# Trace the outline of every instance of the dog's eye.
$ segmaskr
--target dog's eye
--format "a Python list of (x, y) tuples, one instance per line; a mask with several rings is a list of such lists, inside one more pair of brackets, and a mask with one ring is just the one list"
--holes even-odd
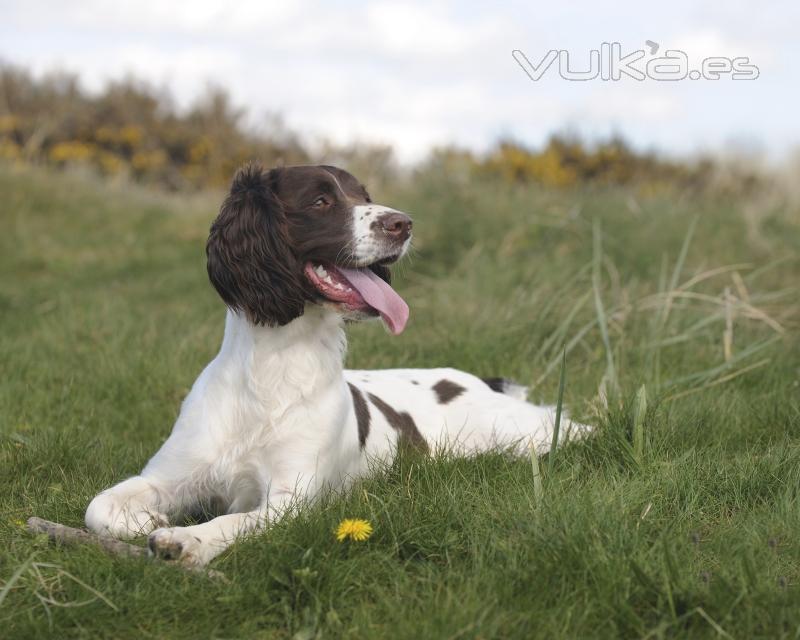
[(326, 207), (330, 204), (327, 198), (323, 196), (320, 196), (313, 202), (312, 207), (317, 209)]

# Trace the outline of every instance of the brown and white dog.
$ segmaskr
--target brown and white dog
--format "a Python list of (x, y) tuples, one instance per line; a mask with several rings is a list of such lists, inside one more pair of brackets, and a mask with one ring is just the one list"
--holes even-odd
[[(466, 455), (502, 445), (524, 451), (532, 442), (540, 453), (547, 449), (551, 436), (552, 410), (526, 403), (524, 388), (500, 379), (484, 380), (454, 369), (405, 369), (361, 371), (343, 369), (345, 347), (344, 321), (380, 317), (393, 334), (402, 333), (409, 315), (408, 306), (390, 285), (390, 265), (408, 252), (413, 223), (407, 214), (372, 202), (365, 188), (351, 174), (331, 166), (301, 166), (264, 170), (254, 163), (240, 170), (210, 232), (207, 248), (209, 278), (228, 308), (221, 350), (194, 383), (168, 439), (140, 473), (96, 495), (86, 511), (86, 523), (91, 530), (124, 539), (149, 534), (149, 548), (157, 555), (200, 566), (209, 562), (240, 536), (264, 527), (285, 513), (296, 499), (312, 499), (326, 488), (338, 488), (369, 471), (374, 460), (390, 462), (402, 441), (425, 451), (444, 447)], [(190, 526), (169, 526), (200, 505), (214, 505), (220, 515), (206, 522)]]

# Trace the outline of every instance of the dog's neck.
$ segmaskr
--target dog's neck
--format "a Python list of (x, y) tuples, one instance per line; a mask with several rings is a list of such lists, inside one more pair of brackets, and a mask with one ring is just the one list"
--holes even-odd
[(288, 397), (297, 400), (311, 400), (313, 395), (320, 390), (329, 388), (342, 378), (346, 341), (342, 320), (339, 315), (320, 306), (308, 304), (303, 315), (282, 327), (255, 326), (243, 314), (228, 310), (220, 356), (230, 362), (241, 378), (237, 383), (246, 385), (253, 392), (262, 397), (283, 397), (282, 405)]

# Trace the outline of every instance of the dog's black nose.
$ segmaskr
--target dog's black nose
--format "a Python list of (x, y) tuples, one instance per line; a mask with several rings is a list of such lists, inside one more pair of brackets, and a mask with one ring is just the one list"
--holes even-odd
[(383, 231), (390, 236), (400, 241), (405, 241), (410, 236), (412, 227), (412, 220), (408, 215), (398, 212), (393, 212), (380, 217), (380, 221)]

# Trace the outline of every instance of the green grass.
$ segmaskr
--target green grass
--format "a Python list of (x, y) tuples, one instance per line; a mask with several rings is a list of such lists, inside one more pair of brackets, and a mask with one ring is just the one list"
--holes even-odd
[[(76, 177), (0, 167), (0, 636), (111, 638), (370, 638), (797, 637), (800, 632), (800, 341), (798, 209), (791, 204), (736, 202), (672, 193), (646, 196), (621, 189), (559, 192), (460, 182), (434, 173), (372, 195), (414, 213), (417, 251), (396, 273), (397, 287), (413, 309), (408, 331), (392, 339), (377, 325), (352, 327), (348, 365), (367, 368), (456, 366), (483, 375), (506, 375), (534, 386), (534, 399), (554, 404), (558, 395), (562, 353), (566, 350), (564, 406), (575, 416), (598, 425), (596, 436), (585, 442), (559, 445), (555, 460), (513, 459), (499, 452), (472, 459), (404, 457), (342, 496), (333, 496), (224, 553), (213, 565), (229, 582), (213, 580), (158, 563), (119, 559), (90, 548), (58, 548), (27, 534), (21, 524), (30, 514), (80, 527), (86, 504), (97, 491), (139, 470), (168, 433), (190, 384), (219, 347), (224, 310), (205, 278), (204, 239), (220, 194), (180, 199)], [(367, 517), (376, 531), (365, 543), (339, 544), (332, 532), (343, 517)]]

